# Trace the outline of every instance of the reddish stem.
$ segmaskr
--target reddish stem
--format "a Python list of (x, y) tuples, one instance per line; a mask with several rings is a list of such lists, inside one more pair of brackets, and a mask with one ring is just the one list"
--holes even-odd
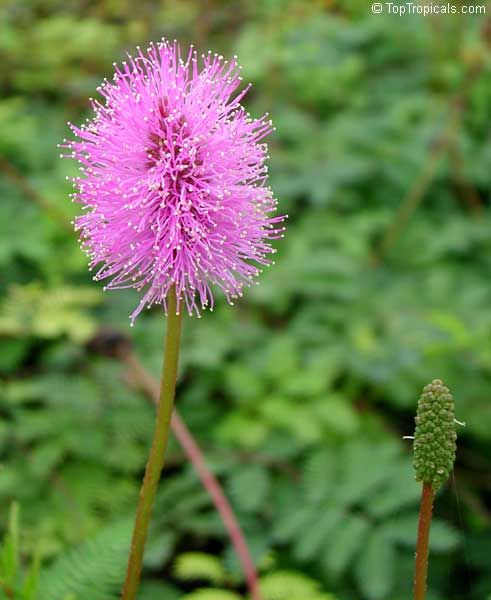
[(229, 535), (238, 557), (242, 565), (248, 587), (252, 600), (261, 600), (257, 575), (254, 563), (249, 551), (246, 541), (232, 508), (217, 479), (207, 467), (203, 454), (192, 435), (176, 410), (174, 410), (171, 423), (172, 430), (194, 467), (203, 485), (210, 495)]
[(423, 485), (420, 507), (418, 531), (415, 564), (414, 593), (414, 600), (425, 600), (427, 587), (428, 556), (429, 552), (429, 538), (433, 508), (434, 492), (431, 484), (425, 483)]
[[(222, 489), (220, 483), (208, 467), (203, 452), (175, 408), (171, 420), (171, 428), (189, 460), (193, 465), (203, 486), (208, 492), (221, 518), (228, 533), (243, 570), (251, 600), (262, 600), (258, 580), (257, 572), (246, 541), (238, 521), (229, 502)], [(159, 387), (157, 382), (141, 364), (134, 353), (126, 350), (121, 357), (130, 369), (134, 382), (154, 403), (158, 403), (159, 395)]]

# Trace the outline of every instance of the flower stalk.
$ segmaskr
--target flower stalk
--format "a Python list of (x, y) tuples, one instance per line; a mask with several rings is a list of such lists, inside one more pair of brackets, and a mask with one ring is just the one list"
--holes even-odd
[[(203, 451), (176, 408), (174, 408), (171, 424), (171, 430), (196, 472), (203, 486), (209, 494), (210, 498), (226, 529), (243, 570), (245, 580), (251, 600), (262, 600), (257, 570), (246, 539), (239, 522), (219, 480), (210, 469)], [(91, 341), (87, 347), (90, 351), (118, 359), (125, 368), (124, 379), (127, 385), (140, 392), (157, 407), (159, 403), (160, 389), (159, 381), (149, 373), (142, 364), (133, 349), (130, 339), (116, 330), (106, 328), (101, 330)]]
[(414, 591), (414, 600), (424, 600), (426, 596), (427, 580), (429, 545), (429, 540), (434, 498), (434, 492), (431, 484), (424, 484), (423, 486), (420, 507), (417, 543), (416, 549), (415, 566)]
[(145, 543), (147, 538), (150, 519), (160, 477), (164, 464), (165, 451), (167, 446), (175, 394), (182, 320), (181, 315), (177, 313), (177, 298), (174, 286), (168, 295), (168, 308), (167, 327), (163, 367), (160, 392), (160, 398), (158, 406), (154, 434), (138, 503), (125, 582), (122, 594), (122, 600), (135, 600), (140, 580)]

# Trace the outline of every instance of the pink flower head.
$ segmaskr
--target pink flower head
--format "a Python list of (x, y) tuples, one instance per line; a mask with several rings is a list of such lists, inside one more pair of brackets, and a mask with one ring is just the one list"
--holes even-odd
[(233, 97), (242, 80), (236, 60), (228, 61), (215, 54), (198, 56), (192, 46), (184, 61), (177, 43), (163, 42), (151, 44), (145, 53), (137, 47), (137, 55), (116, 68), (112, 82), (105, 80), (98, 90), (106, 102), (90, 99), (95, 115), (80, 127), (69, 124), (77, 139), (63, 144), (80, 163), (83, 176), (75, 178), (73, 200), (82, 205), (84, 214), (76, 218), (75, 229), (81, 232), (81, 245), (90, 258), (90, 268), (98, 267), (94, 280), (111, 278), (106, 289), (135, 288), (143, 293), (140, 303), (131, 316), (132, 323), (144, 307), (157, 303), (167, 308), (166, 297), (172, 285), (176, 287), (178, 307), (184, 303), (189, 313), (199, 315), (200, 309), (213, 308), (212, 283), (220, 287), (231, 304), (261, 271), (260, 266), (272, 264), (269, 256), (275, 252), (269, 241), (283, 236), (284, 227), (279, 226), (285, 217), (274, 216), (277, 203), (267, 185), (267, 146), (260, 141), (274, 129), (266, 115), (259, 119), (252, 119), (240, 103), (248, 88)]

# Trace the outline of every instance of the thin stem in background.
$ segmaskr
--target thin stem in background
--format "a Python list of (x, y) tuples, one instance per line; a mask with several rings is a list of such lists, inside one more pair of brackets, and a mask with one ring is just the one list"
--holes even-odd
[(423, 486), (420, 507), (418, 531), (415, 564), (414, 593), (414, 600), (425, 600), (426, 596), (429, 546), (429, 538), (433, 508), (434, 492), (431, 484), (425, 483)]
[(379, 251), (375, 258), (375, 263), (383, 262), (382, 261), (394, 244), (400, 233), (412, 215), (417, 209), (424, 198), (430, 185), (434, 179), (442, 160), (446, 154), (451, 140), (454, 133), (453, 129), (457, 121), (457, 111), (455, 108), (449, 119), (450, 124), (443, 131), (440, 138), (434, 144), (433, 149), (421, 173), (415, 180), (412, 186), (398, 208), (393, 219), (385, 233), (380, 245)]
[(147, 538), (150, 519), (160, 477), (164, 464), (164, 458), (168, 440), (175, 393), (182, 320), (181, 315), (176, 314), (177, 308), (177, 300), (174, 286), (168, 295), (168, 315), (163, 368), (154, 435), (143, 482), (139, 498), (125, 582), (122, 594), (122, 600), (135, 600), (140, 580), (145, 543)]
[(381, 245), (380, 253), (380, 257), (385, 256), (394, 243), (400, 232), (412, 214), (417, 208), (423, 199), (426, 192), (436, 172), (446, 148), (442, 143), (436, 152), (434, 152), (426, 164), (419, 178), (417, 178), (409, 192), (400, 205), (393, 221), (386, 232)]
[[(462, 84), (458, 92), (450, 99), (448, 113), (444, 126), (431, 145), (429, 155), (420, 174), (402, 201), (383, 237), (382, 241), (372, 257), (372, 263), (376, 266), (381, 264), (412, 215), (417, 209), (425, 197), (432, 182), (437, 174), (441, 162), (449, 152), (457, 150), (456, 141), (467, 106), (472, 87), (479, 79), (485, 68), (486, 63), (484, 59), (468, 66), (463, 76)], [(487, 55), (491, 46), (491, 17), (486, 17), (482, 23), (480, 36)], [(475, 210), (476, 197), (466, 198), (472, 202), (471, 208)], [(486, 2), (486, 13), (491, 7), (491, 2)], [(463, 171), (458, 176), (462, 182)], [(466, 195), (470, 191), (466, 189)]]
[[(261, 600), (261, 596), (256, 568), (240, 525), (219, 481), (207, 466), (205, 457), (198, 444), (175, 408), (174, 410), (171, 423), (172, 430), (188, 458), (192, 464), (201, 482), (211, 497), (212, 501), (224, 524), (243, 570), (248, 590), (252, 600)], [(157, 382), (142, 365), (136, 356), (127, 345), (123, 345), (117, 356), (125, 363), (128, 368), (133, 385), (140, 390), (157, 405), (159, 397), (159, 387)]]
[(243, 569), (248, 589), (252, 600), (261, 600), (257, 573), (244, 536), (229, 502), (216, 478), (207, 467), (204, 457), (184, 422), (175, 410), (172, 417), (173, 431), (190, 459), (203, 485), (210, 495), (229, 535)]

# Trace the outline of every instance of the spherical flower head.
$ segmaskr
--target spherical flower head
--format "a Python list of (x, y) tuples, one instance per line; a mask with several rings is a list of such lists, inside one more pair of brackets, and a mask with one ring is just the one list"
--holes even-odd
[(69, 125), (77, 139), (62, 144), (81, 165), (82, 176), (75, 178), (73, 200), (82, 205), (83, 214), (75, 219), (75, 229), (80, 232), (81, 246), (89, 256), (91, 269), (97, 268), (94, 280), (110, 279), (105, 289), (135, 288), (142, 292), (141, 302), (131, 316), (132, 323), (142, 309), (156, 303), (167, 309), (166, 299), (170, 289), (175, 286), (179, 311), (183, 304), (189, 313), (200, 315), (200, 310), (214, 305), (212, 285), (221, 288), (229, 302), (242, 295), (244, 285), (249, 285), (265, 266), (271, 265), (272, 240), (283, 236), (282, 216), (275, 216), (276, 201), (267, 185), (267, 147), (262, 141), (273, 129), (267, 115), (255, 120), (242, 108), (241, 101), (248, 88), (237, 93), (242, 78), (236, 60), (228, 61), (210, 52), (199, 57), (192, 46), (183, 59), (178, 45), (164, 40), (132, 55), (116, 69), (112, 81), (105, 81), (98, 89), (104, 100), (90, 100), (95, 115), (81, 126)]
[(414, 466), (417, 480), (431, 485), (435, 491), (447, 480), (453, 468), (456, 450), (456, 423), (454, 413), (454, 403), (453, 398), (448, 388), (444, 386), (441, 380), (436, 379), (424, 388), (418, 403), (414, 444)]

